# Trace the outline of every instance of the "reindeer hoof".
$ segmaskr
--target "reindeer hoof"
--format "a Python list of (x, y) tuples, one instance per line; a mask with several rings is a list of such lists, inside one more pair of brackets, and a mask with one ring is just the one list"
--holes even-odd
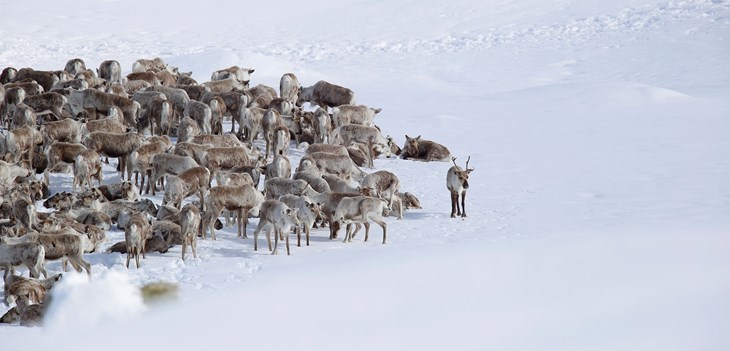
[(452, 218), (456, 218), (456, 215), (452, 213), (450, 216)]

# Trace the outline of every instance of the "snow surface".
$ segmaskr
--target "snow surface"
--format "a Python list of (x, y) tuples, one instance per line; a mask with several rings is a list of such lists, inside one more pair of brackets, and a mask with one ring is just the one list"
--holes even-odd
[[(240, 240), (229, 227), (215, 241), (199, 241), (199, 259), (179, 260), (179, 246), (164, 255), (150, 253), (140, 269), (124, 269), (122, 255), (90, 254), (94, 281), (85, 285), (71, 279), (45, 329), (0, 326), (2, 349), (22, 350), (40, 347), (89, 350), (169, 347), (179, 349), (247, 347), (326, 349), (675, 350), (728, 350), (730, 317), (730, 119), (730, 2), (724, 0), (651, 1), (501, 0), (432, 2), (310, 1), (237, 2), (109, 1), (81, 0), (72, 2), (1, 3), (0, 66), (61, 69), (68, 59), (80, 56), (90, 68), (109, 58), (119, 60), (126, 74), (135, 59), (159, 56), (204, 82), (214, 70), (236, 64), (256, 68), (251, 81), (277, 87), (282, 73), (294, 72), (305, 86), (322, 79), (354, 89), (358, 102), (383, 108), (375, 122), (402, 144), (405, 134), (435, 140), (449, 147), (461, 165), (469, 155), (474, 168), (467, 197), (468, 219), (451, 219), (445, 175), (450, 164), (377, 159), (374, 166), (397, 173), (403, 190), (418, 195), (424, 209), (408, 212), (403, 220), (388, 219), (389, 244), (363, 243), (361, 235), (351, 244), (327, 240), (327, 230), (315, 230), (311, 247), (293, 247), (291, 257), (252, 251), (251, 239)], [(160, 280), (180, 282), (180, 302), (139, 312), (138, 300), (110, 292)], [(68, 175), (53, 175), (53, 191), (71, 188)], [(95, 317), (105, 319), (97, 328), (88, 325)], [(110, 244), (124, 235), (112, 230)], [(64, 311), (79, 311), (70, 322)], [(296, 163), (303, 150), (291, 150)], [(110, 167), (104, 179), (116, 180)]]

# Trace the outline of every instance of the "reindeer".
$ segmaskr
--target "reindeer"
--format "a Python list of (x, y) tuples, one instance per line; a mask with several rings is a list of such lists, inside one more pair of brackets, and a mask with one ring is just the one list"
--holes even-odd
[(451, 155), (448, 149), (444, 146), (438, 143), (429, 140), (421, 139), (420, 135), (414, 138), (405, 135), (406, 141), (401, 153), (400, 157), (404, 159), (413, 159), (422, 160), (427, 162), (434, 161), (447, 161), (450, 155)]
[(145, 259), (145, 242), (148, 236), (150, 236), (150, 225), (145, 215), (140, 212), (134, 212), (125, 227), (125, 239), (127, 250), (126, 268), (129, 268), (129, 264), (132, 257), (134, 257), (137, 270), (139, 267), (139, 258), (140, 252)]
[[(452, 209), (451, 214), (451, 218), (455, 218), (457, 216), (466, 217), (465, 206), (465, 197), (466, 191), (469, 187), (468, 181), (469, 175), (474, 169), (472, 168), (468, 168), (468, 164), (470, 160), (470, 155), (466, 162), (465, 171), (455, 163), (456, 157), (452, 157), (452, 161), (455, 165), (449, 169), (447, 173), (447, 187), (451, 194), (451, 203)], [(461, 195), (461, 206), (459, 209), (459, 195)]]
[[(274, 199), (265, 200), (261, 205), (260, 214), (260, 220), (254, 232), (254, 252), (258, 249), (257, 241), (258, 235), (265, 227), (270, 226), (266, 233), (268, 246), (273, 255), (277, 254), (278, 241), (280, 236), (286, 233), (286, 243), (287, 255), (290, 255), (289, 238), (289, 232), (292, 227), (296, 228), (300, 226), (300, 222), (297, 217), (297, 213), (295, 209), (290, 208), (284, 203)], [(270, 234), (273, 228), (275, 239), (275, 243), (272, 251)]]
[(205, 240), (207, 231), (209, 230), (214, 241), (216, 239), (213, 227), (215, 220), (219, 217), (223, 210), (237, 211), (237, 223), (238, 227), (237, 236), (246, 238), (246, 230), (248, 214), (250, 213), (255, 216), (259, 215), (260, 206), (264, 201), (264, 196), (251, 185), (238, 186), (240, 187), (226, 186), (218, 186), (211, 188), (205, 198), (205, 203), (206, 211), (203, 217), (203, 237)]
[(183, 238), (182, 249), (182, 259), (184, 262), (187, 249), (187, 246), (191, 246), (193, 257), (197, 259), (197, 244), (196, 242), (198, 230), (201, 222), (201, 217), (200, 210), (194, 204), (186, 204), (180, 213), (180, 224)]

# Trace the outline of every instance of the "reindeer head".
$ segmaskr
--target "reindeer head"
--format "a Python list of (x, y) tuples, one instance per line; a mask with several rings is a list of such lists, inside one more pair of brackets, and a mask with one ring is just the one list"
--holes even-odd
[(300, 226), (300, 222), (297, 216), (297, 211), (291, 208), (287, 208), (283, 211), (282, 215), (288, 218), (289, 223), (294, 226)]
[(322, 203), (318, 203), (314, 202), (313, 203), (305, 202), (310, 211), (316, 216), (321, 216), (323, 215), (321, 211), (322, 207)]
[(455, 167), (454, 172), (459, 182), (465, 190), (469, 188), (468, 182), (469, 174), (475, 169), (471, 168), (472, 169), (468, 168), (468, 164), (470, 160), (470, 155), (467, 160), (465, 165), (465, 169), (462, 170), (455, 162), (456, 158), (453, 156), (452, 161)]
[(419, 154), (418, 149), (419, 151), (419, 142), (421, 137), (420, 135), (414, 138), (412, 138), (407, 135), (405, 135), (406, 141), (403, 148), (402, 153), (406, 156), (417, 157)]

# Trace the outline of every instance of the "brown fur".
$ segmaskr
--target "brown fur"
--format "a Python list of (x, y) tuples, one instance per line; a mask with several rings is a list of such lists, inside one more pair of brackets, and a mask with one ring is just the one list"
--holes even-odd
[(175, 146), (172, 152), (173, 154), (183, 156), (190, 156), (199, 164), (203, 163), (203, 159), (206, 150), (214, 146), (211, 144), (198, 144), (191, 142), (178, 142)]
[(222, 128), (223, 116), (227, 113), (225, 102), (221, 97), (216, 96), (208, 103), (210, 107), (211, 111), (211, 130), (212, 134), (223, 134)]
[(134, 62), (132, 70), (134, 72), (141, 72), (152, 71), (156, 72), (167, 69), (168, 65), (164, 61), (164, 60), (158, 57), (151, 59), (139, 59)]
[(161, 236), (168, 243), (170, 247), (174, 245), (180, 245), (183, 243), (183, 239), (180, 225), (171, 221), (167, 220), (157, 220), (152, 223), (150, 230), (150, 236)]
[[(469, 187), (468, 179), (470, 174), (474, 169), (468, 167), (470, 156), (466, 163), (465, 169), (463, 169), (455, 163), (456, 158), (455, 157), (451, 159), (454, 164), (447, 172), (447, 187), (450, 192), (452, 209), (450, 217), (454, 218), (457, 216), (466, 217), (465, 206), (465, 196), (466, 192)], [(459, 196), (461, 196), (461, 204), (459, 204)]]
[(56, 118), (60, 119), (71, 116), (62, 109), (67, 102), (66, 97), (56, 92), (49, 92), (28, 97), (22, 101), (36, 111), (41, 112), (49, 111), (54, 114)]
[(114, 117), (107, 117), (102, 119), (87, 121), (86, 124), (86, 128), (88, 133), (99, 132), (104, 132), (121, 134), (126, 132), (127, 128), (118, 118)]
[(182, 260), (185, 260), (186, 250), (187, 252), (187, 246), (191, 246), (193, 257), (197, 259), (197, 233), (200, 226), (201, 218), (200, 212), (196, 206), (189, 203), (188, 205), (184, 206), (180, 214), (181, 219), (180, 224), (183, 239), (182, 248)]
[(373, 159), (373, 149), (378, 148), (384, 151), (388, 157), (390, 154), (390, 147), (387, 140), (376, 127), (352, 124), (348, 124), (335, 129), (332, 134), (333, 140), (334, 141), (346, 146), (350, 146), (356, 143), (359, 143), (365, 145), (368, 156), (368, 164), (370, 168), (374, 168)]
[(177, 78), (174, 74), (167, 70), (164, 70), (160, 71), (155, 74), (158, 80), (161, 85), (171, 87), (175, 85), (176, 85), (177, 79)]
[(74, 234), (44, 234), (32, 233), (19, 238), (20, 242), (39, 243), (45, 248), (45, 260), (56, 260), (66, 258), (78, 272), (82, 272), (82, 268), (90, 275), (91, 265), (83, 259), (83, 254), (85, 249), (94, 250), (89, 240), (86, 236), (81, 236)]
[(205, 86), (210, 89), (211, 92), (217, 93), (221, 93), (228, 92), (236, 90), (243, 90), (247, 88), (247, 83), (241, 82), (234, 78), (225, 78), (227, 79), (217, 80), (202, 83), (201, 85)]
[(41, 133), (36, 130), (36, 129), (26, 125), (25, 127), (14, 129), (6, 136), (5, 144), (6, 150), (11, 161), (15, 163), (22, 159), (26, 160), (30, 163), (32, 163), (35, 146), (42, 144), (42, 138)]
[(223, 69), (213, 72), (211, 77), (211, 81), (233, 78), (238, 81), (243, 82), (247, 84), (250, 79), (250, 75), (256, 70), (249, 68), (243, 68), (239, 66), (231, 66), (231, 67)]
[(355, 104), (354, 92), (350, 89), (329, 83), (325, 81), (319, 81), (312, 86), (304, 88), (300, 86), (298, 98), (296, 105), (301, 107), (304, 102), (308, 102), (313, 105), (317, 105), (323, 108), (332, 107), (348, 104)]
[(154, 156), (152, 159), (152, 169), (149, 181), (152, 188), (152, 194), (156, 195), (156, 184), (158, 180), (166, 174), (172, 174), (177, 175), (191, 168), (198, 166), (194, 159), (190, 157), (162, 153)]
[(84, 110), (90, 110), (95, 113), (99, 112), (104, 114), (108, 113), (112, 106), (117, 106), (123, 113), (123, 122), (129, 126), (136, 127), (138, 115), (141, 105), (137, 102), (131, 99), (113, 94), (107, 93), (94, 89), (87, 89), (79, 92), (72, 92), (67, 98), (73, 112), (76, 114)]
[(0, 267), (5, 267), (5, 269), (12, 271), (16, 266), (25, 265), (30, 271), (30, 276), (36, 278), (43, 274), (46, 278), (48, 275), (45, 269), (45, 258), (47, 254), (44, 246), (34, 243), (20, 242), (16, 238), (13, 243), (4, 241), (8, 239), (2, 238), (0, 246)]
[[(393, 199), (400, 186), (399, 180), (397, 176), (391, 172), (383, 170), (379, 170), (368, 175), (361, 181), (361, 192), (363, 195), (375, 197), (383, 197), (388, 200), (389, 205), (392, 205)], [(398, 219), (402, 219), (402, 215)]]
[(127, 252), (126, 267), (129, 268), (129, 264), (131, 257), (135, 258), (136, 267), (139, 268), (139, 254), (141, 253), (143, 258), (146, 258), (145, 251), (145, 242), (149, 236), (151, 238), (151, 228), (149, 223), (143, 214), (135, 211), (131, 216), (125, 227), (125, 240)]
[(202, 134), (211, 134), (212, 130), (211, 126), (212, 112), (210, 106), (204, 103), (194, 100), (190, 100), (187, 105), (184, 111), (184, 115), (188, 116), (196, 121), (200, 127)]
[(153, 86), (146, 89), (146, 91), (151, 91), (160, 92), (164, 94), (172, 105), (175, 113), (174, 118), (179, 121), (184, 115), (184, 111), (187, 105), (190, 100), (189, 96), (185, 90), (181, 89), (164, 86)]
[(280, 97), (291, 103), (296, 103), (300, 85), (297, 77), (292, 73), (285, 73), (280, 80)]
[(21, 81), (27, 79), (31, 79), (38, 83), (43, 89), (43, 91), (50, 91), (54, 84), (55, 84), (60, 80), (58, 76), (52, 72), (48, 71), (37, 71), (30, 68), (23, 68), (17, 71), (16, 81)]
[[(136, 186), (138, 183), (140, 194), (145, 186), (145, 181), (152, 168), (152, 160), (154, 156), (165, 152), (169, 148), (163, 141), (158, 141), (156, 142), (147, 142), (129, 154), (127, 164), (127, 179), (131, 180), (132, 174), (135, 173), (135, 184)], [(137, 183), (137, 179), (141, 174), (141, 181)], [(147, 187), (147, 192), (149, 192), (149, 183)]]
[[(153, 236), (145, 239), (144, 250), (145, 253), (157, 252), (162, 253), (167, 253), (169, 249), (169, 244), (162, 237), (158, 236)], [(110, 246), (105, 252), (114, 253), (127, 254), (127, 246), (126, 241), (120, 241)]]
[(73, 190), (75, 190), (77, 186), (82, 187), (92, 187), (92, 178), (96, 178), (100, 187), (102, 183), (102, 167), (99, 154), (93, 150), (84, 150), (76, 156), (73, 166), (74, 176), (74, 183)]
[(249, 165), (250, 161), (247, 148), (242, 146), (237, 147), (217, 147), (211, 148), (205, 151), (202, 164), (210, 170), (212, 178), (216, 173), (222, 170), (229, 170), (236, 166)]
[(241, 142), (237, 139), (235, 135), (229, 134), (225, 134), (221, 135), (201, 135), (193, 137), (191, 141), (192, 143), (201, 144), (210, 144), (216, 147), (238, 147), (242, 146)]
[(428, 162), (433, 161), (447, 161), (451, 156), (450, 152), (445, 146), (429, 140), (421, 139), (420, 135), (414, 138), (411, 138), (406, 135), (406, 142), (402, 150), (401, 158), (406, 159), (416, 159)]
[(349, 124), (372, 125), (376, 114), (381, 112), (381, 108), (371, 108), (365, 105), (341, 105), (334, 108), (332, 112), (332, 119), (334, 123), (334, 128), (336, 128)]
[(99, 186), (98, 189), (107, 201), (112, 201), (121, 199), (129, 201), (133, 201), (139, 198), (138, 194), (136, 194), (136, 188), (134, 184), (129, 181), (123, 181), (123, 182)]
[(12, 67), (5, 67), (0, 74), (0, 84), (6, 84), (11, 82), (14, 81), (17, 76), (18, 70)]
[[(351, 241), (359, 228), (359, 224), (364, 224), (366, 229), (364, 241), (368, 241), (369, 227), (369, 219), (380, 225), (383, 230), (383, 237), (382, 244), (386, 244), (387, 226), (382, 217), (383, 213), (390, 212), (384, 209), (385, 205), (381, 200), (373, 197), (363, 196), (355, 197), (344, 199), (339, 203), (335, 212), (334, 219), (343, 224), (347, 224), (347, 232), (344, 241), (346, 242)], [(350, 229), (353, 223), (358, 225), (358, 229), (353, 233)]]
[(26, 96), (38, 95), (45, 91), (43, 86), (34, 81), (27, 81), (23, 82), (8, 83), (4, 85), (5, 90), (7, 95), (7, 91), (13, 88), (19, 88), (24, 91)]
[(192, 195), (197, 193), (201, 203), (203, 203), (205, 193), (210, 186), (210, 181), (211, 173), (206, 167), (194, 167), (176, 175), (168, 175), (165, 194), (163, 200), (163, 204), (171, 204), (179, 209), (181, 208), (182, 200)]
[(316, 152), (305, 156), (301, 158), (297, 171), (304, 171), (316, 169), (323, 174), (331, 174), (350, 177), (357, 181), (361, 181), (367, 174), (354, 164), (349, 156), (336, 155), (322, 152)]
[(64, 68), (64, 71), (68, 72), (70, 75), (74, 76), (82, 71), (87, 70), (84, 60), (83, 60), (79, 58), (74, 58), (67, 61), (67, 62)]
[(89, 149), (97, 152), (101, 155), (119, 159), (119, 170), (122, 176), (126, 167), (126, 160), (128, 155), (139, 148), (143, 144), (144, 138), (140, 134), (134, 133), (128, 133), (122, 134), (102, 132), (94, 132), (89, 134), (84, 141), (84, 145)]
[(174, 87), (186, 91), (190, 99), (198, 101), (201, 101), (202, 96), (211, 90), (207, 87), (202, 85), (181, 85), (179, 84)]
[(251, 96), (247, 92), (231, 91), (233, 92), (217, 93), (207, 92), (201, 97), (200, 102), (209, 103), (214, 97), (220, 97), (225, 103), (226, 115), (230, 115), (232, 119), (232, 124), (231, 133), (235, 133), (235, 126), (236, 122), (239, 122), (241, 115), (248, 105), (251, 100)]
[(106, 60), (101, 63), (98, 70), (98, 76), (103, 79), (111, 83), (113, 83), (121, 81), (121, 66), (118, 61), (114, 60)]
[(70, 118), (68, 118), (55, 122), (49, 122), (42, 125), (40, 130), (45, 144), (49, 146), (52, 141), (74, 143), (80, 143), (83, 125), (83, 123), (74, 120)]
[(88, 69), (78, 73), (74, 78), (78, 79), (82, 79), (86, 81), (90, 87), (91, 87), (104, 84), (105, 82), (104, 80), (96, 76), (96, 73), (92, 70)]
[(293, 179), (300, 179), (306, 181), (310, 186), (315, 191), (319, 193), (325, 192), (331, 190), (329, 184), (318, 174), (310, 172), (298, 172), (294, 174)]
[(0, 118), (3, 126), (10, 129), (10, 121), (11, 113), (13, 113), (17, 105), (22, 103), (22, 102), (26, 97), (26, 91), (19, 87), (13, 88), (3, 88), (4, 95), (2, 100), (0, 103)]
[(237, 236), (247, 237), (246, 233), (247, 219), (249, 211), (254, 215), (258, 215), (260, 205), (264, 200), (263, 195), (256, 189), (252, 186), (246, 185), (241, 187), (221, 186), (217, 186), (210, 189), (205, 201), (207, 210), (203, 220), (203, 237), (205, 238), (209, 227), (213, 240), (215, 240), (215, 232), (213, 228), (214, 220), (219, 217), (223, 210), (237, 211)]
[(16, 105), (15, 106), (12, 116), (10, 129), (14, 129), (21, 128), (26, 126), (35, 127), (37, 123), (37, 115), (35, 111), (30, 107), (23, 102)]
[(313, 201), (322, 205), (321, 210), (322, 214), (329, 224), (330, 232), (330, 239), (334, 239), (337, 238), (337, 233), (339, 226), (334, 224), (338, 222), (333, 219), (337, 207), (343, 198), (354, 197), (360, 195), (356, 193), (343, 193), (330, 191), (318, 195), (312, 198)]

